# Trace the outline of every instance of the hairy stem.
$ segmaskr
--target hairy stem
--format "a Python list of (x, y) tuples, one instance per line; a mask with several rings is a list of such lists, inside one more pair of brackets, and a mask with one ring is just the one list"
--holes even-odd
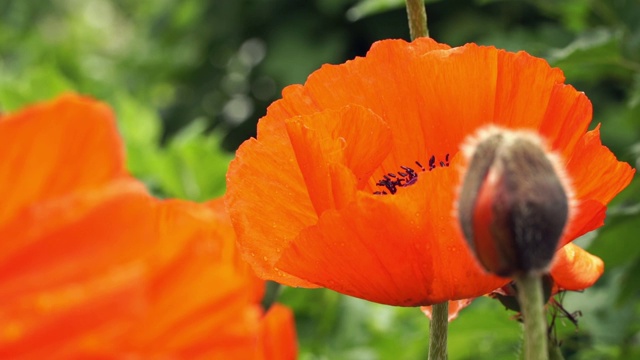
[(411, 40), (421, 37), (429, 37), (429, 34), (427, 24), (427, 16), (425, 7), (424, 0), (406, 0), (407, 13), (410, 31)]
[(428, 355), (428, 360), (446, 360), (448, 357), (447, 345), (448, 319), (448, 302), (447, 301), (432, 306), (432, 316), (430, 324), (429, 357)]
[(524, 350), (525, 360), (548, 360), (547, 329), (546, 318), (544, 312), (544, 304), (542, 284), (542, 278), (540, 275), (526, 274), (521, 274), (514, 277), (516, 285), (518, 297), (524, 321)]

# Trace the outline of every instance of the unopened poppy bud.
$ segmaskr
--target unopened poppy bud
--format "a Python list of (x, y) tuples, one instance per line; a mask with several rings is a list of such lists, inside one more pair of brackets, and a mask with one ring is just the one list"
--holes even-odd
[(515, 131), (492, 127), (480, 131), (465, 142), (464, 150), (468, 163), (460, 191), (458, 207), (458, 216), (465, 238), (481, 264), (487, 271), (502, 276), (511, 276), (518, 273), (545, 272), (550, 265), (569, 217), (571, 193), (564, 174), (555, 156), (549, 152), (539, 135), (524, 131)]

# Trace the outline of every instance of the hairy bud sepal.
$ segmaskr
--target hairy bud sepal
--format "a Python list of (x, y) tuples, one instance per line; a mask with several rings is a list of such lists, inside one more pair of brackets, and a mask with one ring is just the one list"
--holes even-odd
[(525, 131), (515, 131), (492, 127), (480, 131), (465, 142), (464, 151), (468, 162), (461, 186), (458, 207), (458, 218), (466, 240), (482, 266), (489, 272), (506, 277), (527, 273), (543, 273), (547, 271), (555, 253), (570, 215), (571, 191), (561, 166), (555, 155), (550, 152), (538, 134)]

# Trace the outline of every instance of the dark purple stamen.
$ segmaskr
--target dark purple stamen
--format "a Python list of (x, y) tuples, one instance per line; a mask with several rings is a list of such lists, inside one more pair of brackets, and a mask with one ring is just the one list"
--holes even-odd
[(398, 185), (397, 181), (391, 180), (386, 174), (384, 179), (377, 182), (376, 185), (382, 187), (382, 186), (387, 188), (391, 194), (396, 194), (397, 190), (396, 186)]
[(431, 170), (435, 168), (435, 156), (432, 155), (429, 160), (429, 170)]
[[(399, 166), (404, 171), (399, 171), (395, 173), (388, 173), (383, 175), (383, 179), (379, 180), (376, 184), (377, 186), (386, 188), (388, 192), (384, 190), (380, 191), (376, 191), (372, 194), (379, 195), (395, 194), (398, 190), (397, 187), (406, 187), (415, 184), (418, 180), (419, 173), (411, 167), (405, 166)], [(429, 159), (428, 163), (429, 167), (428, 172), (436, 168), (436, 159), (433, 154)], [(444, 161), (439, 161), (438, 163), (440, 167), (449, 167), (449, 154), (447, 153), (444, 158)], [(418, 161), (415, 161), (415, 163), (423, 173), (428, 170)]]

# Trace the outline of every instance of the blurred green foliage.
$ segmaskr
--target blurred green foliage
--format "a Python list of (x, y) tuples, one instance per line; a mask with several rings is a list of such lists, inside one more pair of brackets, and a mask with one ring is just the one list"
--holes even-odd
[[(35, 100), (47, 99), (65, 91), (76, 91), (102, 99), (114, 107), (126, 145), (130, 170), (160, 196), (205, 200), (224, 193), (224, 174), (234, 148), (254, 133), (256, 122), (285, 85), (304, 82), (307, 75), (324, 63), (338, 63), (366, 52), (373, 41), (385, 38), (409, 38), (403, 0), (159, 0), (155, 1), (117, 0), (58, 0), (43, 2), (9, 0), (0, 2), (0, 110), (7, 113)], [(565, 71), (567, 81), (588, 94), (594, 105), (594, 126), (601, 122), (603, 142), (622, 159), (637, 167), (640, 162), (640, 3), (636, 0), (540, 0), (534, 1), (452, 0), (427, 1), (430, 31), (434, 39), (454, 45), (474, 42), (514, 50), (523, 50), (545, 58)], [(579, 240), (580, 244), (606, 261), (607, 271), (597, 285), (583, 293), (566, 294), (563, 305), (570, 312), (581, 310), (578, 331), (568, 319), (558, 319), (557, 331), (566, 359), (640, 359), (640, 181), (636, 178), (630, 187), (617, 197), (608, 213), (607, 226)], [(295, 308), (302, 359), (404, 359), (427, 358), (428, 321), (418, 309), (389, 307), (343, 296), (327, 290), (285, 289), (278, 300)], [(450, 325), (450, 359), (515, 359), (520, 345), (520, 327), (497, 301), (479, 298)]]

